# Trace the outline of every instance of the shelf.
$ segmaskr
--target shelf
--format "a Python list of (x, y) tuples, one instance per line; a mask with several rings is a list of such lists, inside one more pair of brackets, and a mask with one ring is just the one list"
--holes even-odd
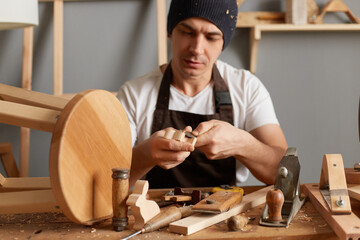
[[(250, 27), (250, 71), (255, 74), (256, 70), (256, 65), (257, 59), (258, 43), (261, 38), (262, 32), (272, 32), (305, 31), (360, 31), (360, 24), (307, 24), (303, 25), (283, 24), (258, 24)], [(243, 27), (237, 27), (240, 28), (245, 28)]]

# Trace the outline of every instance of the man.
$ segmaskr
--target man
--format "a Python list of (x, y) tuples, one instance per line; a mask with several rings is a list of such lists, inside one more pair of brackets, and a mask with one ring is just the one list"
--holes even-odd
[[(151, 188), (217, 186), (223, 184), (238, 185), (247, 179), (250, 171), (259, 180), (268, 184), (274, 183), (278, 164), (287, 149), (287, 143), (277, 120), (269, 93), (258, 79), (247, 71), (236, 69), (225, 63), (217, 60), (223, 49), (228, 45), (235, 30), (237, 11), (236, 0), (172, 0), (168, 15), (167, 29), (172, 48), (172, 61), (167, 65), (161, 66), (146, 75), (126, 83), (121, 87), (118, 96), (127, 112), (132, 132), (133, 150), (130, 185), (144, 176), (149, 182)], [(194, 148), (191, 144), (163, 138), (168, 127), (187, 130), (198, 137)]]

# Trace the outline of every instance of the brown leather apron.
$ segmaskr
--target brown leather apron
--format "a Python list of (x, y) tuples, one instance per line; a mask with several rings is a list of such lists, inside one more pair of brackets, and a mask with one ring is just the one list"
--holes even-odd
[[(186, 187), (201, 187), (218, 186), (224, 184), (234, 185), (236, 177), (235, 174), (236, 161), (234, 157), (218, 160), (208, 160), (203, 152), (195, 149), (185, 161), (172, 169), (166, 170), (156, 165), (152, 170), (148, 172), (146, 178), (149, 182), (150, 188), (159, 188)], [(215, 64), (212, 73), (212, 79), (214, 83), (214, 90), (216, 113), (212, 115), (202, 115), (185, 112), (169, 110), (170, 85), (172, 80), (172, 71), (169, 63), (164, 75), (161, 84), (157, 101), (152, 127), (152, 133), (165, 128), (170, 127), (177, 129), (183, 129), (187, 126), (191, 126), (194, 129), (202, 122), (214, 119), (223, 120), (233, 125), (233, 114), (232, 105), (228, 89)]]

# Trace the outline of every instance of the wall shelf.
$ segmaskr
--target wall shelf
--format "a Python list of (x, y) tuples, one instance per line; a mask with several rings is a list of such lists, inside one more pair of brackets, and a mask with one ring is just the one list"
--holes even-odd
[(259, 39), (260, 41), (262, 32), (272, 32), (305, 31), (360, 31), (360, 24), (307, 24), (303, 25), (283, 24), (258, 24), (253, 26), (247, 27), (249, 26), (236, 26), (239, 28), (250, 28), (250, 71), (255, 74), (256, 70), (256, 66)]

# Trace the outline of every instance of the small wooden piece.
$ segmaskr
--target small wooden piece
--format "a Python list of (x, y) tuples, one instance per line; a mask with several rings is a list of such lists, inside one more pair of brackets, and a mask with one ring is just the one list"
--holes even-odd
[(124, 230), (128, 223), (128, 206), (126, 205), (126, 201), (128, 197), (129, 191), (129, 174), (130, 170), (125, 168), (112, 168), (113, 173), (112, 176), (113, 181), (112, 188), (112, 196), (113, 210), (112, 225), (114, 230), (118, 232)]
[(186, 132), (183, 130), (178, 130), (170, 129), (170, 128), (166, 130), (164, 137), (167, 139), (173, 139), (182, 142), (187, 142), (195, 146), (195, 145), (197, 138), (194, 136), (189, 137), (190, 134)]
[(355, 16), (352, 12), (342, 0), (330, 0), (321, 10), (320, 14), (317, 17), (315, 21), (315, 23), (320, 24), (322, 24), (324, 15), (328, 12), (344, 12), (349, 18), (351, 22), (360, 24), (360, 19)]
[(346, 214), (351, 213), (351, 207), (350, 200), (348, 195), (347, 186), (344, 169), (343, 160), (341, 154), (325, 154), (323, 158), (321, 175), (320, 178), (320, 184), (319, 182), (320, 189), (328, 189), (330, 196), (329, 203), (330, 211), (335, 214)]
[(0, 187), (4, 186), (4, 185), (6, 181), (5, 177), (0, 173)]
[(126, 202), (128, 206), (130, 206), (133, 215), (135, 219), (135, 222), (132, 229), (138, 230), (142, 229), (145, 223), (146, 223), (155, 216), (160, 213), (160, 209), (156, 202), (151, 200), (146, 200), (146, 196), (149, 186), (148, 181), (142, 180), (138, 180), (135, 184), (133, 192), (129, 197)]
[(244, 215), (241, 214), (230, 217), (227, 221), (227, 225), (229, 230), (232, 231), (237, 231), (241, 230), (248, 224), (249, 220), (245, 215)]
[(340, 239), (348, 240), (351, 239), (356, 239), (360, 238), (360, 219), (353, 213), (343, 215), (332, 214), (329, 210), (326, 202), (321, 194), (319, 190), (319, 185), (315, 184), (305, 184), (303, 189), (305, 193), (309, 198), (311, 202), (317, 210), (322, 216)]
[(281, 212), (284, 201), (284, 197), (283, 192), (279, 189), (272, 189), (270, 190), (269, 190), (266, 196), (266, 203), (268, 204), (269, 208), (269, 218), (268, 220), (272, 222), (277, 222), (282, 221), (282, 216)]
[(5, 181), (1, 184), (0, 185), (0, 192), (17, 192), (21, 191), (40, 190), (50, 190), (51, 188), (50, 179), (47, 177), (26, 177), (28, 178), (22, 177), (17, 177), (13, 178), (4, 178)]
[(189, 235), (222, 221), (247, 210), (255, 207), (265, 203), (266, 194), (268, 190), (274, 187), (270, 186), (244, 196), (242, 202), (233, 208), (228, 211), (219, 214), (197, 213), (192, 215), (188, 217), (175, 222), (171, 223), (169, 228), (171, 232), (182, 234)]
[(238, 192), (219, 191), (202, 200), (193, 207), (193, 210), (196, 211), (200, 212), (221, 213), (227, 211), (242, 201), (242, 194)]

